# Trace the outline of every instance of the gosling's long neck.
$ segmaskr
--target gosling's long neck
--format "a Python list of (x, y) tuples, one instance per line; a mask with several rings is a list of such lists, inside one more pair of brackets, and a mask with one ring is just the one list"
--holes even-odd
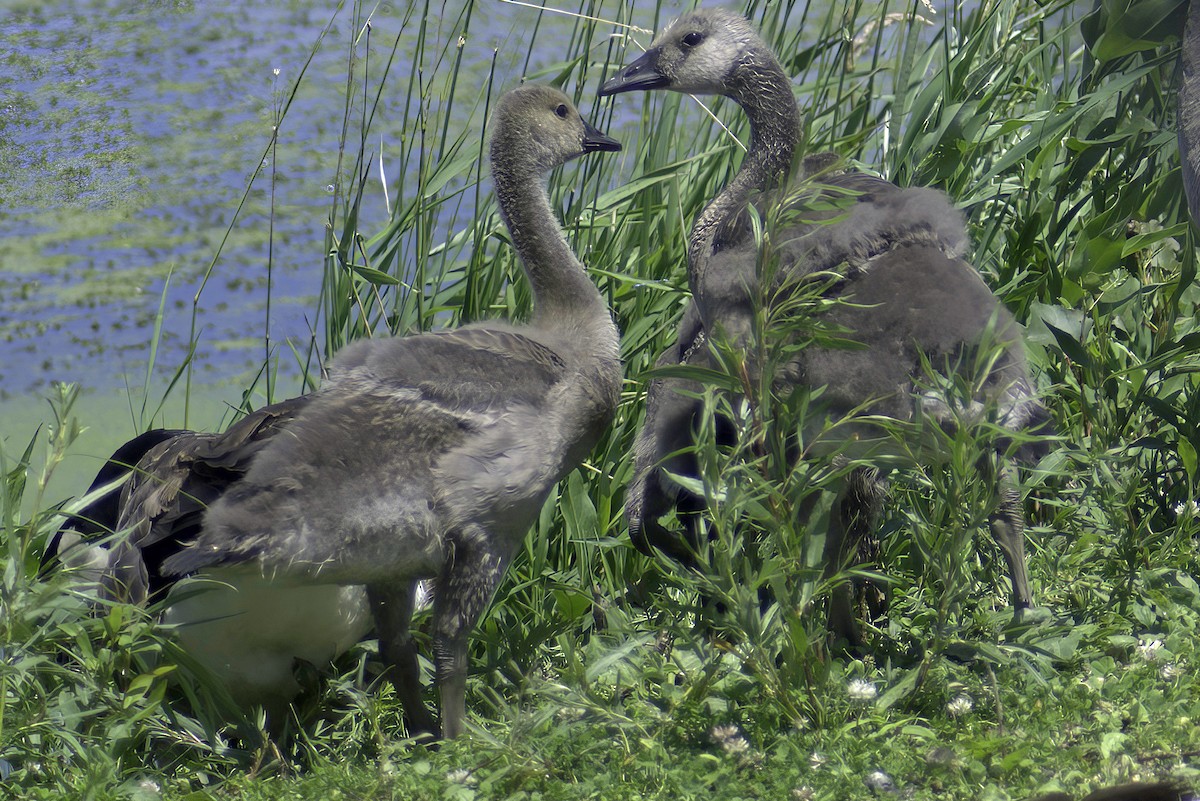
[(725, 222), (743, 211), (752, 194), (772, 188), (785, 178), (792, 164), (799, 133), (799, 111), (787, 76), (773, 55), (764, 46), (747, 54), (729, 78), (724, 93), (736, 101), (748, 115), (751, 126), (751, 144), (737, 174), (696, 219), (689, 237), (688, 261), (690, 287), (703, 306), (704, 273), (711, 255), (715, 237)]
[(568, 245), (563, 232), (553, 213), (543, 177), (534, 169), (510, 168), (493, 162), (493, 180), (502, 218), (507, 227), (533, 291), (534, 305), (531, 323), (545, 327), (582, 322), (579, 318), (590, 315), (610, 320), (610, 315), (601, 295)]

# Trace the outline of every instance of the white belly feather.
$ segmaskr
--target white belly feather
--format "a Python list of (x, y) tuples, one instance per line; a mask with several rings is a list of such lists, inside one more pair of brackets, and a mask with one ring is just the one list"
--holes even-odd
[(179, 581), (172, 589), (162, 623), (175, 629), (181, 646), (226, 685), (238, 703), (271, 705), (291, 700), (301, 690), (292, 673), (294, 660), (299, 657), (321, 668), (361, 639), (372, 628), (370, 611), (363, 586), (289, 584), (269, 581), (257, 573), (243, 568), (233, 570), (213, 569)]

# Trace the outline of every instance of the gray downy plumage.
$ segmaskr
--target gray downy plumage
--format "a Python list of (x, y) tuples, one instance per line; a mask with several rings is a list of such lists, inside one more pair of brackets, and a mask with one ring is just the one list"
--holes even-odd
[[(697, 217), (688, 239), (688, 274), (694, 302), (684, 313), (677, 342), (658, 361), (662, 364), (711, 365), (707, 340), (716, 335), (739, 347), (749, 344), (754, 311), (762, 295), (826, 269), (842, 275), (827, 294), (853, 303), (835, 305), (824, 320), (864, 346), (857, 349), (807, 347), (774, 379), (798, 386), (820, 388), (825, 417), (836, 420), (859, 412), (909, 420), (919, 411), (949, 425), (954, 411), (920, 390), (923, 362), (946, 371), (967, 362), (986, 340), (1000, 350), (977, 400), (981, 412), (992, 407), (1000, 423), (1013, 432), (1046, 423), (1046, 413), (1033, 394), (1018, 326), (964, 257), (968, 243), (960, 214), (942, 193), (927, 189), (901, 189), (879, 178), (831, 170), (829, 156), (809, 158), (799, 173), (817, 173), (818, 196), (851, 196), (854, 202), (830, 218), (793, 226), (779, 234), (777, 284), (764, 291), (758, 286), (760, 256), (745, 210), (750, 203), (765, 212), (789, 186), (799, 133), (799, 111), (783, 68), (746, 19), (724, 10), (708, 9), (688, 13), (669, 25), (643, 55), (604, 84), (601, 95), (656, 89), (729, 96), (750, 117), (751, 145), (736, 175)], [(697, 514), (703, 503), (680, 488), (666, 473), (698, 475), (688, 450), (700, 406), (686, 394), (698, 389), (679, 379), (664, 379), (648, 386), (646, 420), (635, 443), (635, 470), (625, 506), (631, 534), (641, 551), (686, 554), (695, 548)], [(862, 468), (852, 471), (840, 496), (826, 543), (827, 576), (837, 571), (876, 528), (887, 487), (878, 471)], [(1009, 568), (1013, 605), (1018, 614), (1031, 605), (1024, 555), (1024, 517), (1019, 498), (1001, 466), (997, 483), (997, 509), (988, 522)], [(832, 597), (830, 628), (852, 645), (861, 642), (848, 586)], [(692, 526), (683, 535), (666, 529), (657, 518), (675, 508)], [(859, 425), (841, 425), (842, 442), (865, 433)]]
[(543, 181), (551, 168), (587, 152), (619, 150), (619, 144), (587, 125), (561, 91), (527, 85), (503, 96), (492, 122), (491, 165), (501, 213), (533, 289), (534, 311), (526, 326), (494, 321), (416, 336), (358, 342), (335, 357), (327, 385), (298, 403), (295, 413), (253, 453), (243, 474), (199, 513), (195, 541), (162, 561), (161, 575), (228, 584), (249, 594), (278, 596), (298, 587), (310, 598), (318, 587), (329, 587), (331, 603), (345, 605), (343, 587), (364, 586), (389, 673), (405, 709), (410, 732), (438, 734), (437, 724), (422, 703), (416, 653), (408, 631), (418, 581), (436, 578), (432, 637), (445, 736), (454, 737), (463, 730), (467, 637), (554, 484), (582, 462), (608, 425), (618, 403), (621, 374), (617, 332), (608, 308), (568, 246), (551, 208)]

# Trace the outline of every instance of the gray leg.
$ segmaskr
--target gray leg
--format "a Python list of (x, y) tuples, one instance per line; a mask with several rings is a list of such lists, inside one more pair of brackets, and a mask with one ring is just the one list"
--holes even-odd
[(1017, 615), (1032, 606), (1032, 601), (1027, 574), (1024, 543), (1025, 520), (1019, 494), (1012, 482), (1008, 466), (1000, 466), (997, 471), (997, 509), (989, 519), (989, 528), (1006, 561), (1012, 586), (1012, 604)]
[(387, 677), (393, 685), (405, 711), (405, 722), (410, 736), (431, 735), (434, 739), (439, 736), (438, 726), (423, 702), (417, 651), (410, 637), (409, 629), (415, 601), (416, 581), (393, 587), (370, 586), (367, 590), (379, 638), (381, 655), (385, 664)]
[(465, 692), (468, 664), (467, 640), (484, 608), (489, 601), (506, 567), (507, 558), (497, 553), (486, 532), (478, 527), (472, 527), (450, 538), (451, 546), (434, 601), (434, 649), (441, 700), (444, 737), (451, 739), (462, 733), (465, 714)]
[[(852, 501), (844, 502), (840, 510), (851, 539), (856, 545), (858, 563), (877, 566), (881, 563), (881, 549), (879, 534), (882, 513), (888, 490), (888, 482), (876, 468), (865, 468), (855, 472), (851, 482)], [(856, 594), (870, 620), (878, 619), (886, 613), (888, 606), (886, 590), (871, 580), (860, 579), (855, 582)]]
[[(872, 541), (877, 529), (887, 484), (874, 469), (860, 468), (854, 470), (847, 476), (845, 484), (836, 501), (825, 546), (825, 579), (830, 578), (849, 563), (850, 556)], [(854, 610), (855, 586), (848, 582), (835, 587), (830, 597), (829, 628), (833, 634), (852, 649), (862, 645), (862, 636)]]

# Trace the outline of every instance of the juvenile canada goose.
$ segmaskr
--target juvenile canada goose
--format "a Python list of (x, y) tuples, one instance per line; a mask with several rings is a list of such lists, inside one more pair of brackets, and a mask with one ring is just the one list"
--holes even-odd
[[(903, 189), (866, 175), (825, 177), (823, 183), (833, 194), (852, 193), (856, 200), (836, 222), (798, 225), (778, 236), (781, 286), (818, 271), (835, 270), (843, 277), (828, 294), (854, 302), (836, 306), (824, 318), (866, 347), (858, 349), (805, 348), (781, 377), (795, 386), (823, 387), (824, 412), (835, 421), (858, 411), (904, 420), (912, 419), (919, 405), (923, 415), (950, 424), (953, 410), (918, 390), (922, 360), (949, 373), (989, 338), (1000, 350), (976, 401), (995, 410), (1002, 425), (1014, 432), (1042, 422), (1046, 414), (1034, 397), (1017, 324), (963, 257), (968, 243), (961, 218), (942, 193), (926, 189)], [(758, 297), (758, 252), (744, 211), (751, 202), (771, 202), (767, 191), (785, 187), (799, 137), (799, 112), (788, 78), (774, 55), (744, 17), (709, 8), (689, 13), (670, 24), (640, 57), (603, 85), (601, 95), (656, 89), (729, 96), (749, 115), (752, 142), (737, 174), (697, 217), (688, 240), (688, 274), (695, 307), (685, 312), (677, 344), (662, 357), (662, 363), (706, 364), (708, 336), (723, 336), (735, 344), (747, 344)], [(648, 388), (646, 421), (635, 445), (635, 475), (626, 506), (633, 541), (645, 550), (651, 545), (673, 554), (690, 550), (684, 539), (660, 526), (656, 518), (674, 506), (695, 508), (704, 502), (689, 498), (662, 470), (666, 458), (672, 472), (688, 474), (686, 450), (698, 404), (678, 394), (687, 383), (669, 378)], [(826, 543), (827, 571), (846, 563), (855, 542), (876, 525), (886, 488), (874, 470), (853, 470), (842, 492)], [(1001, 469), (990, 528), (1006, 560), (1012, 584), (1012, 604), (1018, 614), (1031, 605), (1024, 555), (1024, 517), (1018, 496)], [(830, 626), (851, 644), (860, 641), (847, 586), (831, 601)], [(872, 435), (861, 426), (838, 426), (849, 438)]]
[[(617, 332), (607, 306), (567, 244), (552, 211), (544, 181), (549, 170), (584, 153), (619, 150), (621, 145), (588, 125), (563, 93), (545, 86), (523, 86), (502, 96), (493, 117), (490, 157), (500, 211), (533, 289), (534, 309), (528, 325), (491, 321), (423, 335), (357, 342), (334, 358), (330, 380), (317, 393), (289, 402), (288, 415), (253, 451), (245, 468), (217, 497), (196, 503), (195, 540), (161, 562), (162, 577), (190, 576), (235, 588), (261, 602), (296, 591), (306, 600), (323, 587), (344, 609), (346, 588), (365, 587), (383, 658), (405, 710), (410, 733), (438, 734), (438, 726), (423, 704), (415, 650), (408, 631), (418, 581), (437, 579), (432, 634), (445, 737), (462, 732), (469, 634), (554, 484), (582, 462), (612, 419), (618, 400), (621, 375)], [(346, 611), (340, 634), (359, 632), (367, 620)], [(152, 517), (136, 545), (158, 541)]]

